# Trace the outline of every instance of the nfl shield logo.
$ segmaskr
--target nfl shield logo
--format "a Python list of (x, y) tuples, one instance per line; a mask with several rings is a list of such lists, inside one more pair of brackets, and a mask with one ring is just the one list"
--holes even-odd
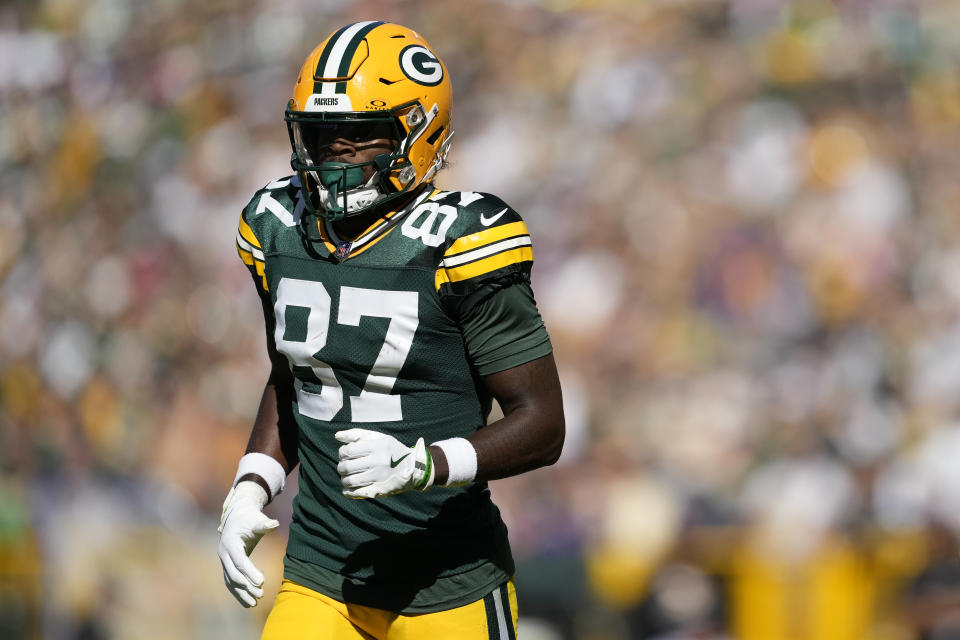
[(338, 261), (342, 261), (349, 256), (351, 250), (352, 244), (351, 242), (346, 242), (339, 244), (334, 254), (334, 256)]

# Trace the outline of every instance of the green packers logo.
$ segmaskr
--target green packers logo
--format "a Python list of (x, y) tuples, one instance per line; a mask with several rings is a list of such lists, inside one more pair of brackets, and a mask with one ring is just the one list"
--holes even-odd
[(438, 58), (428, 49), (421, 45), (409, 45), (400, 52), (400, 68), (408, 78), (420, 84), (428, 86), (435, 86), (443, 80), (443, 68)]

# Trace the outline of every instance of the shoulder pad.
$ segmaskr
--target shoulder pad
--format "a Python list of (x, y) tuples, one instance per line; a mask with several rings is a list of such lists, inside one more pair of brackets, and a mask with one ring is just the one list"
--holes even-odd
[(466, 293), (483, 283), (516, 274), (528, 279), (533, 260), (531, 240), (527, 226), (518, 213), (497, 197), (489, 194), (470, 192), (442, 192), (434, 197), (435, 201), (457, 208), (457, 219), (447, 236), (437, 276), (437, 287), (439, 291), (457, 294)]
[[(292, 227), (297, 225), (304, 208), (298, 177), (294, 175), (272, 181), (256, 192), (243, 210), (243, 218), (251, 225), (256, 219), (259, 225), (274, 224), (278, 222), (287, 227)], [(262, 215), (266, 213), (272, 214), (267, 216)], [(263, 217), (262, 221), (258, 220)]]
[(241, 213), (236, 240), (237, 251), (241, 259), (255, 275), (259, 279), (258, 284), (265, 292), (268, 288), (264, 270), (264, 250), (268, 248), (276, 234), (285, 228), (296, 226), (303, 208), (296, 175), (275, 180), (256, 192)]
[(455, 240), (463, 236), (512, 223), (523, 222), (519, 214), (497, 196), (485, 193), (475, 192), (455, 191), (457, 192), (440, 192), (429, 200), (445, 205), (455, 207), (457, 211), (457, 220), (447, 235), (451, 240)]

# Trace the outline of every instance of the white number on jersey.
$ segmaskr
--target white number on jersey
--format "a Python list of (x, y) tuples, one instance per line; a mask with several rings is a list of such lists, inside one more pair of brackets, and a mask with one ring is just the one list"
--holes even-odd
[[(426, 246), (437, 247), (444, 243), (446, 234), (456, 219), (457, 215), (457, 208), (449, 205), (442, 205), (435, 202), (427, 202), (411, 212), (401, 227), (403, 235), (412, 239), (420, 239)], [(421, 221), (426, 213), (426, 218)], [(441, 216), (438, 224), (437, 219)]]
[[(359, 395), (350, 397), (351, 416), (352, 422), (375, 422), (398, 421), (402, 419), (401, 397), (391, 394), (398, 375), (410, 351), (418, 324), (418, 293), (411, 291), (386, 291), (349, 287), (341, 287), (337, 323), (346, 326), (358, 326), (362, 316), (390, 318), (382, 347)], [(274, 308), (276, 323), (274, 336), (278, 351), (285, 354), (291, 366), (309, 367), (323, 386), (320, 394), (304, 391), (302, 381), (294, 377), (300, 414), (322, 421), (330, 421), (344, 405), (343, 391), (332, 368), (315, 356), (326, 346), (332, 309), (331, 298), (323, 283), (282, 277), (277, 287), (277, 298)], [(286, 340), (286, 312), (290, 306), (308, 309), (306, 337), (303, 341)]]

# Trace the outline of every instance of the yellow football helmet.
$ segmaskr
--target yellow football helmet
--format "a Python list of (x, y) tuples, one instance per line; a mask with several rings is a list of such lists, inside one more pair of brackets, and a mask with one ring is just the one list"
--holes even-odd
[[(306, 208), (331, 221), (357, 214), (409, 192), (430, 181), (443, 164), (454, 132), (450, 129), (452, 90), (447, 68), (422, 37), (409, 28), (389, 23), (369, 21), (350, 24), (340, 28), (312, 51), (302, 67), (285, 113), (293, 153), (290, 164), (299, 177)], [(398, 141), (392, 152), (378, 155), (373, 161), (355, 164), (322, 161), (324, 148), (340, 137), (358, 141), (385, 138)], [(374, 177), (364, 180), (364, 167), (372, 164)]]

